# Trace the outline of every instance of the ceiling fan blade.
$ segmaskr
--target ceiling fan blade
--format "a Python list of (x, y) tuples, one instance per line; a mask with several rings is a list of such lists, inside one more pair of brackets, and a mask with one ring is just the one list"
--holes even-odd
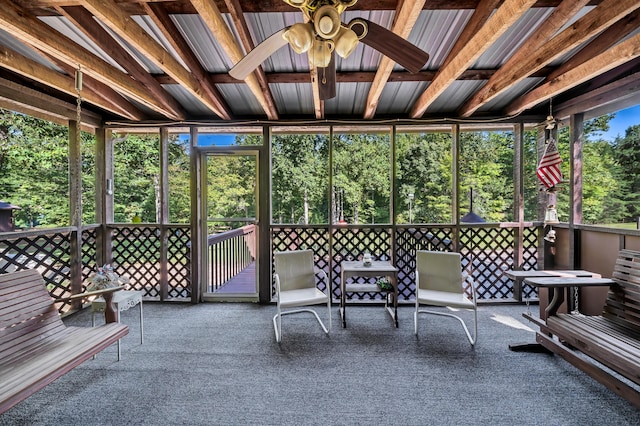
[[(386, 28), (365, 19), (357, 18), (357, 19), (365, 22), (368, 30), (365, 36), (360, 39), (360, 41), (378, 51), (391, 59), (412, 73), (418, 73), (429, 59), (429, 54)], [(356, 25), (352, 28), (360, 38), (363, 31), (362, 25)]]
[(316, 77), (318, 86), (320, 100), (325, 100), (333, 98), (336, 96), (336, 75), (335, 52), (331, 52), (331, 59), (328, 66), (325, 68), (318, 68)]
[(253, 49), (232, 68), (229, 73), (232, 77), (239, 80), (243, 80), (270, 56), (276, 51), (288, 43), (283, 37), (283, 35), (290, 27), (286, 27), (281, 30), (273, 34)]

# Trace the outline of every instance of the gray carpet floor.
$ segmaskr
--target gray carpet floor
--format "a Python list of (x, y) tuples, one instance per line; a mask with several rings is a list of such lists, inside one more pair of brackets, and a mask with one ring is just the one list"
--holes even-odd
[[(640, 425), (640, 411), (557, 356), (509, 351), (508, 344), (534, 341), (534, 332), (521, 316), (525, 306), (481, 306), (479, 310), (479, 342), (473, 350), (456, 320), (435, 316), (421, 316), (419, 338), (413, 334), (412, 307), (401, 305), (397, 330), (381, 306), (348, 306), (348, 328), (341, 328), (337, 307), (333, 308), (333, 332), (326, 337), (312, 317), (302, 314), (283, 317), (283, 343), (276, 344), (271, 321), (276, 307), (234, 303), (204, 304), (200, 305), (144, 303), (145, 343), (140, 346), (137, 307), (123, 313), (121, 320), (130, 325), (130, 333), (122, 342), (123, 359), (117, 363), (115, 344), (2, 415), (0, 425), (458, 425)], [(64, 320), (68, 324), (90, 326), (90, 313), (86, 310)], [(326, 318), (326, 309), (319, 308), (321, 316)]]

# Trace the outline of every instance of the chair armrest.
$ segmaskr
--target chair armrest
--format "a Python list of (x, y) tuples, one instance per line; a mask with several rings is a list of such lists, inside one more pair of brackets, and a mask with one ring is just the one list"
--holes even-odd
[(463, 271), (462, 274), (462, 279), (463, 283), (467, 282), (470, 288), (471, 288), (472, 294), (472, 298), (474, 305), (477, 305), (477, 292), (475, 284), (475, 281), (472, 276), (465, 271)]
[(322, 269), (315, 267), (314, 268), (314, 273), (316, 274), (320, 274), (322, 278), (323, 279), (324, 279), (327, 284), (328, 282), (328, 277), (325, 271)]

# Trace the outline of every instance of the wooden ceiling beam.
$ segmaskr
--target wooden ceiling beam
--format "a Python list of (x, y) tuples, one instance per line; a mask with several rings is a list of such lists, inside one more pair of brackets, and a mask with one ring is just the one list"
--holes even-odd
[(516, 115), (562, 93), (604, 73), (628, 62), (640, 56), (640, 33), (611, 48), (561, 75), (545, 83), (519, 98), (508, 106), (505, 112), (509, 115)]
[(587, 45), (548, 75), (546, 80), (551, 80), (597, 55), (605, 51), (640, 27), (640, 9), (637, 9), (604, 31)]
[[(310, 75), (307, 71), (302, 72), (274, 72), (266, 73), (266, 77), (269, 84), (311, 84), (311, 79)], [(388, 82), (427, 82), (432, 81), (436, 74), (436, 71), (425, 70), (418, 73), (412, 73), (405, 71), (393, 71), (389, 77)], [(375, 79), (376, 71), (344, 71), (336, 73), (336, 81), (339, 83), (370, 83)], [(456, 80), (487, 80), (498, 70), (492, 69), (471, 69), (466, 71)], [(238, 81), (232, 77), (227, 73), (213, 73), (208, 76), (214, 84), (238, 84)], [(153, 76), (160, 84), (176, 84), (174, 80), (165, 74)], [(540, 77), (544, 78), (555, 68), (546, 67), (531, 75), (531, 77)]]
[[(63, 74), (30, 59), (14, 51), (3, 46), (0, 46), (0, 66), (28, 78), (41, 83), (56, 90), (74, 97), (77, 96), (75, 81), (75, 71), (67, 75)], [(121, 117), (133, 120), (141, 120), (146, 117), (122, 97), (116, 102), (105, 101), (104, 97), (98, 94), (88, 86), (81, 94), (85, 101)], [(91, 80), (88, 76), (84, 80)]]
[(539, 69), (583, 43), (594, 35), (608, 28), (613, 24), (640, 6), (637, 0), (607, 0), (574, 23), (555, 37), (551, 38), (564, 24), (570, 16), (574, 15), (582, 6), (581, 1), (565, 0), (551, 15), (547, 21), (532, 36), (507, 62), (459, 111), (459, 116), (468, 117), (488, 102)]
[(208, 99), (215, 104), (221, 118), (227, 120), (231, 119), (231, 110), (221, 94), (210, 79), (208, 74), (199, 61), (187, 42), (182, 35), (162, 4), (157, 2), (144, 4), (146, 14), (151, 18), (178, 54), (197, 80)]
[(621, 102), (628, 98), (640, 95), (640, 72), (628, 76), (594, 90), (582, 94), (555, 106), (554, 115), (559, 119), (564, 119), (571, 115), (583, 112), (587, 112), (593, 109), (600, 108), (606, 105)]
[(500, 6), (466, 44), (457, 52), (453, 52), (454, 56), (445, 67), (441, 67), (434, 79), (418, 99), (410, 112), (411, 118), (419, 118), (425, 113), (427, 109), (446, 89), (455, 80), (490, 46), (518, 19), (534, 4), (536, 0), (504, 0)]
[(63, 16), (67, 18), (98, 46), (111, 57), (135, 79), (146, 87), (151, 95), (164, 105), (166, 109), (170, 111), (177, 117), (186, 118), (186, 113), (180, 104), (164, 90), (160, 84), (121, 46), (112, 37), (102, 26), (98, 24), (91, 14), (83, 7), (75, 6), (73, 7), (61, 7), (57, 8)]
[[(241, 60), (244, 55), (234, 36), (231, 32), (223, 18), (221, 12), (215, 3), (205, 0), (191, 0), (192, 4), (199, 13), (201, 18), (225, 51), (230, 60), (235, 64)], [(269, 119), (274, 120), (278, 120), (278, 113), (269, 104), (254, 72), (245, 79), (245, 82), (262, 107)]]
[[(66, 102), (30, 88), (25, 87), (15, 82), (0, 78), (0, 106), (66, 126), (70, 125), (68, 121), (77, 119), (77, 104)], [(96, 128), (102, 126), (102, 116), (82, 108), (81, 115), (81, 126), (83, 130), (91, 132)]]
[[(240, 3), (244, 11), (249, 13), (272, 12), (276, 13), (291, 12), (293, 8), (281, 0), (241, 0)], [(468, 10), (476, 8), (481, 0), (428, 0), (424, 6), (424, 10)], [(82, 0), (12, 0), (24, 5), (31, 10), (36, 11), (41, 15), (52, 14), (51, 10), (53, 6), (62, 4), (72, 6), (82, 5)], [(361, 0), (349, 9), (352, 10), (395, 10), (399, 0)], [(158, 3), (165, 3), (170, 14), (191, 14), (196, 13), (193, 6), (189, 0), (159, 0)], [(143, 5), (150, 0), (118, 0), (119, 7), (133, 15), (142, 15)], [(557, 7), (561, 0), (537, 0), (533, 7)], [(212, 0), (222, 13), (228, 13), (224, 0)], [(593, 0), (588, 4), (593, 5), (599, 4), (602, 0)]]
[(0, 25), (19, 40), (39, 50), (48, 52), (57, 59), (75, 67), (80, 64), (85, 75), (89, 75), (110, 85), (115, 89), (163, 115), (172, 119), (179, 119), (149, 94), (147, 88), (105, 61), (90, 52), (86, 49), (50, 27), (38, 19), (31, 16), (12, 2), (6, 2), (0, 10)]
[[(399, 1), (392, 26), (391, 31), (403, 38), (407, 39), (417, 20), (426, 0), (417, 0), (413, 1)], [(371, 119), (375, 114), (381, 94), (392, 72), (395, 62), (383, 55), (377, 69), (376, 74), (369, 91), (365, 107), (364, 116), (365, 119)]]
[(449, 64), (460, 50), (465, 46), (482, 27), (487, 21), (493, 13), (496, 8), (502, 0), (484, 0), (478, 4), (468, 22), (445, 59), (441, 68)]
[(183, 88), (189, 92), (199, 101), (220, 117), (224, 116), (224, 112), (219, 110), (219, 106), (204, 93), (199, 83), (190, 71), (185, 68), (133, 19), (121, 10), (113, 0), (85, 0), (83, 4), (95, 17), (143, 54), (151, 61), (175, 79)]

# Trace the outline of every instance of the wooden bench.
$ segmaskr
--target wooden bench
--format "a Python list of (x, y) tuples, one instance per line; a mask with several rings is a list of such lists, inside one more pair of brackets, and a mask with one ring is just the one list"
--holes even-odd
[[(612, 279), (582, 278), (533, 278), (525, 280), (529, 284), (540, 287), (547, 287), (555, 298), (546, 311), (546, 321), (528, 315), (524, 316), (540, 326), (536, 339), (542, 346), (559, 355), (635, 405), (640, 408), (640, 395), (639, 388), (624, 380), (621, 376), (640, 386), (640, 251), (621, 250), (615, 265)], [(557, 308), (562, 302), (567, 287), (582, 287), (608, 284), (610, 288), (602, 314), (598, 316), (588, 316), (577, 313), (558, 313)], [(581, 356), (578, 352), (588, 356)]]
[(95, 295), (102, 295), (109, 300), (119, 288), (85, 293), (58, 300), (51, 299), (41, 274), (34, 270), (26, 270), (0, 275), (0, 414), (5, 411), (63, 375), (94, 355), (117, 341), (128, 333), (128, 326), (115, 322), (118, 316), (112, 310), (105, 316), (108, 323), (99, 327), (66, 327), (62, 321), (55, 304), (60, 301), (77, 299)]

